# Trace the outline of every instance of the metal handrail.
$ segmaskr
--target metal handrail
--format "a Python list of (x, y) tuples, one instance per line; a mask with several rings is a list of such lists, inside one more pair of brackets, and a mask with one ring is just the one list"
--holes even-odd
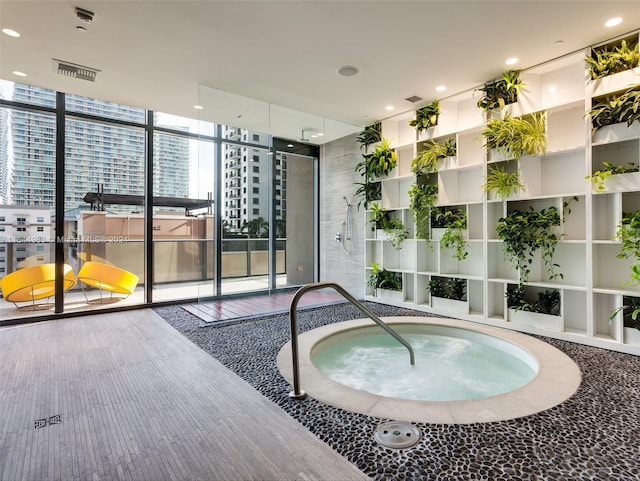
[(341, 286), (334, 282), (319, 282), (305, 285), (298, 290), (291, 301), (290, 308), (291, 342), (293, 369), (293, 381), (294, 391), (290, 392), (289, 396), (294, 399), (304, 399), (307, 395), (300, 387), (299, 359), (298, 350), (297, 311), (297, 306), (300, 299), (306, 292), (326, 288), (332, 288), (340, 294), (348, 301), (408, 349), (410, 356), (410, 361), (411, 365), (415, 365), (415, 359), (414, 352), (410, 344), (394, 330), (388, 326), (377, 316), (368, 309)]

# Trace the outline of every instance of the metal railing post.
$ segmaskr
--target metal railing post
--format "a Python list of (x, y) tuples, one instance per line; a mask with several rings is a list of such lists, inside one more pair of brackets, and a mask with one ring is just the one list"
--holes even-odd
[(300, 388), (300, 378), (298, 344), (297, 313), (297, 305), (302, 296), (307, 292), (324, 288), (332, 288), (340, 294), (348, 301), (408, 349), (410, 356), (410, 361), (411, 365), (415, 365), (415, 359), (414, 352), (410, 344), (395, 331), (387, 325), (377, 316), (368, 309), (337, 283), (333, 282), (319, 282), (305, 285), (298, 290), (291, 301), (290, 308), (291, 347), (292, 353), (293, 385), (294, 389), (288, 396), (294, 399), (304, 399), (307, 395), (305, 391)]

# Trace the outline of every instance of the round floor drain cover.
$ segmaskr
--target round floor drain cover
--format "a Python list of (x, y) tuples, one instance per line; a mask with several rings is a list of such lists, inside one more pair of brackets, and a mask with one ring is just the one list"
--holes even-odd
[(409, 422), (397, 421), (381, 423), (374, 431), (374, 438), (380, 445), (391, 448), (406, 448), (414, 445), (421, 439), (421, 434), (418, 428), (417, 428)]

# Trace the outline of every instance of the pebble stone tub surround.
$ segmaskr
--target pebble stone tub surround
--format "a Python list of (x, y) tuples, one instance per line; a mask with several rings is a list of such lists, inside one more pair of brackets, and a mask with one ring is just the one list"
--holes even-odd
[[(640, 479), (640, 357), (553, 339), (543, 339), (573, 359), (582, 370), (582, 382), (576, 393), (566, 401), (548, 410), (520, 418), (489, 423), (457, 424), (415, 423), (423, 435), (414, 447), (399, 450), (380, 447), (373, 438), (374, 429), (385, 419), (350, 412), (325, 404), (310, 397), (300, 402), (287, 397), (292, 387), (280, 374), (276, 365), (277, 352), (290, 338), (288, 316), (281, 315), (221, 327), (199, 328), (199, 319), (177, 306), (156, 309), (169, 323), (275, 403), (373, 479), (377, 481), (432, 481), (489, 480), (493, 481), (602, 480), (631, 481)], [(298, 318), (301, 332), (327, 324), (363, 317), (358, 310), (347, 304), (299, 312)], [(416, 311), (371, 303), (366, 304), (378, 316), (408, 315), (421, 316)]]
[[(299, 357), (301, 385), (308, 395), (316, 399), (346, 410), (378, 417), (399, 420), (436, 423), (466, 423), (499, 421), (531, 414), (553, 407), (572, 396), (579, 387), (581, 377), (579, 368), (570, 358), (549, 344), (529, 336), (516, 332), (454, 319), (430, 318), (415, 316), (394, 316), (381, 319), (401, 335), (434, 326), (444, 334), (454, 336), (465, 336), (469, 339), (483, 336), (504, 341), (503, 349), (511, 348), (515, 354), (519, 350), (537, 364), (537, 374), (529, 383), (513, 391), (485, 398), (456, 401), (422, 401), (390, 398), (354, 389), (332, 380), (319, 370), (312, 361), (313, 349), (335, 336), (356, 336), (383, 332), (368, 319), (359, 319), (323, 326), (299, 335)], [(278, 353), (277, 363), (281, 373), (290, 383), (293, 379), (291, 345), (288, 341)]]

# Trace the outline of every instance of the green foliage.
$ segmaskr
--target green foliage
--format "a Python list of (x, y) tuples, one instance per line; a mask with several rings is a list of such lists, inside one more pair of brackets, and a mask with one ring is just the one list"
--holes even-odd
[(490, 166), (485, 180), (485, 184), (481, 187), (485, 193), (495, 192), (496, 196), (503, 200), (506, 199), (520, 190), (524, 190), (524, 186), (521, 182), (520, 176), (518, 172), (509, 172), (498, 166)]
[(620, 251), (616, 257), (623, 259), (633, 258), (634, 262), (631, 267), (631, 286), (640, 285), (640, 265), (638, 261), (640, 260), (640, 210), (627, 214), (622, 218), (621, 223), (617, 226), (615, 238), (621, 243)]
[(389, 216), (390, 212), (383, 208), (377, 203), (371, 205), (370, 221), (374, 224), (371, 230), (380, 229), (389, 235), (389, 242), (395, 250), (401, 250), (403, 242), (405, 241), (408, 235), (408, 232), (403, 224), (400, 220)]
[(484, 92), (484, 96), (477, 101), (477, 106), (487, 112), (496, 109), (501, 109), (509, 104), (517, 102), (519, 92), (525, 85), (519, 76), (520, 70), (510, 70), (502, 73), (501, 78), (488, 82), (482, 87), (475, 90)]
[(361, 148), (365, 148), (369, 146), (382, 140), (382, 131), (381, 122), (377, 122), (373, 124), (365, 127), (365, 129), (357, 136), (356, 140), (361, 146)]
[(485, 140), (484, 146), (488, 149), (496, 148), (500, 152), (508, 156), (512, 159), (518, 159), (524, 155), (543, 155), (546, 150), (545, 117), (545, 112), (540, 112), (521, 117), (513, 117), (506, 115), (501, 119), (494, 119), (489, 121), (481, 132)]
[(433, 276), (429, 281), (427, 287), (432, 296), (437, 297), (462, 301), (466, 300), (467, 280), (462, 278), (451, 278), (437, 277)]
[(640, 297), (623, 296), (623, 305), (611, 311), (609, 319), (610, 322), (614, 320), (616, 316), (619, 312), (623, 312), (623, 323), (624, 327), (633, 328), (640, 330)]
[(595, 192), (603, 192), (605, 188), (604, 183), (609, 176), (614, 175), (632, 172), (637, 172), (640, 170), (637, 165), (632, 162), (622, 164), (617, 166), (607, 161), (603, 162), (604, 169), (596, 171), (591, 175), (585, 177), (590, 180), (591, 180), (595, 187)]
[(415, 128), (418, 133), (429, 128), (437, 125), (438, 119), (440, 112), (440, 105), (438, 100), (436, 99), (428, 105), (422, 108), (416, 110), (416, 116), (414, 120), (409, 121), (409, 125)]
[(558, 316), (560, 315), (560, 301), (561, 297), (559, 290), (546, 290), (537, 293), (537, 299), (530, 301), (527, 299), (525, 286), (521, 285), (508, 285), (506, 294), (508, 307), (513, 309)]
[(553, 263), (553, 257), (558, 240), (558, 236), (552, 231), (553, 226), (560, 226), (560, 214), (557, 208), (553, 207), (536, 211), (531, 206), (528, 211), (514, 210), (505, 217), (499, 218), (496, 230), (498, 237), (502, 240), (505, 257), (520, 274), (520, 283), (526, 282), (530, 273), (534, 254), (538, 249), (542, 249), (542, 258), (548, 272), (550, 279), (563, 278), (562, 273), (556, 273), (555, 269), (560, 265)]
[(373, 289), (374, 289), (373, 294), (375, 297), (375, 289), (384, 289), (400, 291), (402, 290), (402, 273), (390, 271), (380, 267), (376, 262), (371, 263), (372, 269), (372, 274), (367, 281), (367, 285)]
[(468, 255), (468, 245), (466, 232), (467, 226), (467, 213), (459, 209), (451, 209), (441, 208), (435, 210), (435, 220), (438, 225), (442, 225), (445, 229), (440, 240), (441, 247), (454, 250), (452, 257), (461, 261), (465, 259)]
[(417, 174), (426, 174), (436, 172), (438, 169), (438, 160), (448, 157), (455, 156), (457, 153), (456, 143), (454, 137), (448, 137), (444, 142), (440, 143), (433, 140), (428, 140), (423, 143), (424, 149), (412, 162), (412, 171)]
[(438, 195), (438, 184), (427, 183), (425, 176), (419, 175), (416, 182), (411, 187), (409, 191), (410, 204), (409, 207), (416, 226), (416, 237), (422, 239), (429, 240), (429, 229), (431, 210), (437, 201)]
[(355, 195), (360, 198), (358, 205), (358, 209), (363, 203), (367, 209), (369, 202), (380, 199), (381, 185), (375, 180), (386, 176), (397, 166), (397, 156), (395, 150), (391, 149), (387, 139), (382, 139), (380, 143), (371, 154), (363, 154), (363, 160), (356, 164), (355, 171), (363, 177), (363, 182), (354, 184), (358, 186), (356, 190)]
[(618, 123), (626, 123), (630, 126), (636, 121), (640, 121), (640, 83), (632, 86), (628, 89), (621, 93), (608, 95), (594, 100), (593, 106), (587, 113), (591, 118), (593, 129), (594, 132), (605, 126), (612, 125)]
[(623, 39), (619, 44), (612, 47), (607, 46), (600, 48), (594, 49), (591, 56), (585, 59), (588, 67), (588, 72), (592, 80), (600, 78), (637, 67), (640, 63), (640, 54), (637, 41), (628, 43)]

